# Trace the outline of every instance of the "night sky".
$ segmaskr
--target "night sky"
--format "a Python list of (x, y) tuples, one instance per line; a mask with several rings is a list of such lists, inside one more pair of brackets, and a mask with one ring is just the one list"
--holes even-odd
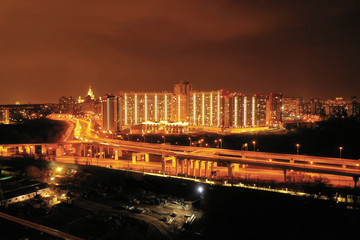
[(338, 0), (281, 1), (223, 0), (155, 0), (107, 1), (89, 0), (0, 0), (0, 104), (20, 102), (25, 103), (57, 102), (60, 96), (85, 96), (90, 82), (97, 97), (110, 92), (115, 93), (121, 90), (148, 91), (172, 91), (174, 84), (181, 80), (190, 81), (196, 90), (224, 89), (248, 94), (276, 92), (283, 92), (285, 96), (328, 97), (360, 95), (360, 1)]

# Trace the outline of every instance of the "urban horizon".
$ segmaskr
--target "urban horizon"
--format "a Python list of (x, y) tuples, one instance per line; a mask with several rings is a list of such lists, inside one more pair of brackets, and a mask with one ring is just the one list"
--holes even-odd
[[(330, 96), (312, 95), (311, 96), (298, 94), (288, 94), (284, 91), (272, 91), (272, 90), (247, 93), (240, 91), (218, 88), (220, 89), (208, 89), (202, 88), (200, 89), (194, 89), (194, 91), (203, 92), (219, 91), (220, 90), (232, 93), (242, 94), (246, 96), (261, 95), (268, 95), (271, 93), (281, 93), (286, 98), (302, 98), (307, 101), (314, 98), (323, 100), (330, 99), (335, 100), (340, 98), (346, 101), (351, 100), (352, 97), (356, 97), (360, 96), (360, 94), (340, 95), (342, 94), (334, 95)], [(133, 92), (144, 93), (164, 92), (172, 93), (174, 89), (162, 90), (158, 91), (154, 90), (150, 90), (142, 89), (138, 90), (132, 89), (107, 90), (100, 94), (94, 85), (90, 83), (83, 85), (86, 86), (90, 86), (97, 98), (104, 97), (108, 95), (113, 95), (115, 96), (124, 92), (128, 92), (135, 93)], [(48, 104), (57, 103), (60, 97), (64, 96), (69, 97), (77, 98), (83, 96), (89, 88), (82, 88), (82, 89), (73, 94), (61, 94), (57, 96), (54, 96), (54, 100), (32, 102), (31, 100), (25, 101), (16, 100), (12, 102), (4, 102), (0, 103), (0, 105), (31, 104)]]

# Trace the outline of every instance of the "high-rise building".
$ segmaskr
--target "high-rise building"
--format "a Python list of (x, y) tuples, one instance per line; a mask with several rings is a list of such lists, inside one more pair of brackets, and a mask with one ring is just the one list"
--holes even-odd
[[(212, 91), (194, 91), (190, 83), (182, 81), (174, 86), (174, 92), (121, 92), (115, 96), (107, 96), (103, 101), (102, 108), (104, 129), (108, 131), (116, 131), (136, 125), (141, 125), (146, 127), (145, 132), (160, 131), (163, 126), (171, 127), (164, 132), (173, 132), (177, 128), (170, 124), (175, 123), (182, 127), (187, 126), (211, 127), (220, 128), (242, 128), (251, 127), (280, 126), (282, 119), (282, 94), (278, 94), (272, 93), (268, 96), (261, 94), (256, 94), (252, 96), (247, 96), (240, 93), (229, 93), (229, 91), (220, 90)], [(295, 111), (299, 113), (301, 104), (298, 103)]]
[(0, 123), (3, 124), (9, 124), (9, 109), (3, 108), (5, 109), (0, 109)]
[(190, 99), (193, 88), (191, 83), (187, 82), (181, 80), (180, 83), (174, 85), (174, 110), (173, 114), (174, 118), (177, 122), (188, 122), (190, 117)]
[(110, 95), (108, 95), (103, 98), (101, 106), (103, 128), (105, 131), (112, 132), (120, 131), (121, 129), (121, 123), (120, 119), (122, 118), (122, 115), (120, 103), (120, 98), (116, 96)]
[(283, 98), (282, 107), (282, 111), (283, 117), (282, 115), (283, 120), (299, 120), (303, 111), (303, 98), (301, 97), (285, 97)]
[(311, 114), (319, 115), (321, 112), (323, 104), (321, 99), (319, 98), (311, 98)]
[(251, 97), (241, 94), (234, 93), (232, 96), (233, 104), (231, 104), (232, 108), (232, 127), (236, 128), (243, 127), (262, 127), (266, 125), (266, 96), (261, 94), (256, 94)]
[(229, 104), (228, 93), (222, 90), (207, 92), (199, 91), (192, 91), (190, 98), (190, 109), (189, 124), (195, 126), (204, 126), (225, 127), (228, 123), (229, 120), (228, 117), (225, 117), (225, 109)]
[(266, 125), (266, 112), (267, 100), (267, 96), (262, 94), (254, 94), (252, 98), (252, 125), (256, 127), (265, 127)]
[(120, 97), (120, 102), (122, 114), (121, 123), (125, 126), (137, 125), (146, 122), (147, 122), (173, 121), (173, 107), (174, 101), (172, 93), (162, 92), (120, 92), (118, 96)]
[(282, 93), (270, 93), (268, 97), (267, 103), (267, 107), (266, 120), (268, 126), (273, 127), (277, 127), (281, 125), (282, 119)]

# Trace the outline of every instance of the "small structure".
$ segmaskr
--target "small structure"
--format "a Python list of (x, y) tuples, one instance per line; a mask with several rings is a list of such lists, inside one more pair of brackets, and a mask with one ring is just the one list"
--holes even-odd
[(1, 206), (6, 206), (6, 205), (20, 202), (28, 200), (33, 198), (37, 195), (46, 196), (50, 190), (50, 189), (47, 183), (36, 183), (30, 185), (19, 187), (13, 190), (11, 190), (4, 192), (4, 199), (1, 200), (0, 205)]

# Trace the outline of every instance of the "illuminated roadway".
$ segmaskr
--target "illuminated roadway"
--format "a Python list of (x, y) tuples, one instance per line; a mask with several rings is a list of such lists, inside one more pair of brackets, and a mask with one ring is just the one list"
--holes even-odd
[[(174, 145), (160, 144), (137, 142), (100, 138), (90, 129), (90, 122), (80, 119), (65, 119), (76, 124), (74, 131), (75, 139), (74, 143), (78, 141), (90, 144), (97, 144), (122, 149), (127, 151), (140, 152), (157, 155), (175, 157), (178, 159), (194, 159), (202, 161), (215, 162), (223, 166), (234, 164), (242, 166), (249, 166), (260, 167), (260, 169), (240, 169), (240, 172), (249, 172), (262, 175), (274, 174), (281, 178), (281, 174), (287, 171), (297, 171), (321, 174), (336, 175), (332, 177), (335, 182), (340, 182), (340, 177), (351, 177), (357, 182), (360, 173), (359, 164), (359, 160), (321, 157), (300, 155), (271, 153), (212, 148), (206, 148)], [(159, 163), (143, 163), (142, 167), (151, 165), (153, 169), (159, 169)], [(120, 165), (126, 164), (131, 167), (128, 161), (124, 161), (118, 160)], [(226, 167), (222, 171), (226, 176)], [(71, 142), (68, 137), (66, 142)], [(113, 161), (113, 165), (117, 165)]]

